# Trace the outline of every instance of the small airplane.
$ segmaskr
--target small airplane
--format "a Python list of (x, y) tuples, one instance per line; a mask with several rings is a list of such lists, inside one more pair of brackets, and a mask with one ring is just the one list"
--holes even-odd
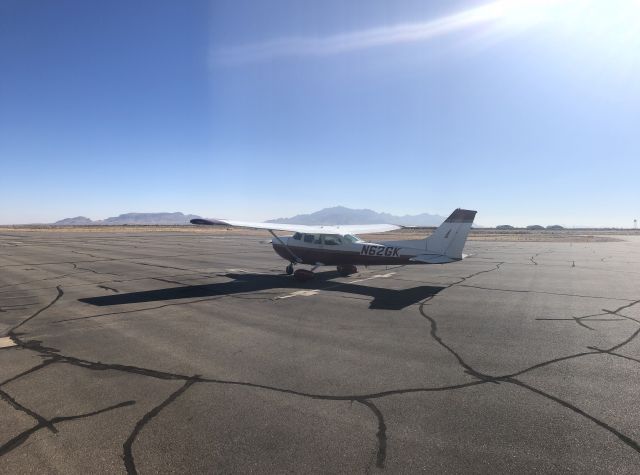
[[(294, 274), (296, 280), (305, 281), (313, 278), (315, 269), (320, 266), (337, 266), (337, 270), (343, 277), (357, 272), (357, 265), (397, 265), (420, 264), (444, 264), (459, 261), (466, 257), (462, 252), (469, 232), (477, 212), (472, 210), (456, 209), (431, 235), (423, 239), (372, 242), (364, 241), (355, 235), (360, 233), (373, 234), (400, 229), (404, 226), (388, 224), (352, 225), (335, 226), (287, 224), (256, 222), (249, 222), (221, 219), (191, 219), (191, 223), (197, 225), (223, 225), (246, 228), (268, 230), (274, 237), (271, 242), (275, 252), (290, 263), (285, 270), (288, 275)], [(311, 270), (301, 269), (294, 270), (294, 265), (303, 264), (314, 266)], [(274, 231), (295, 232), (292, 236), (279, 237)]]

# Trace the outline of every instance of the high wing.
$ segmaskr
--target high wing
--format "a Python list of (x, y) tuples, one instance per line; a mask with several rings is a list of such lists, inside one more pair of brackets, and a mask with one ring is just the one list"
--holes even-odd
[(311, 234), (338, 234), (342, 235), (349, 234), (355, 234), (380, 233), (399, 229), (403, 226), (388, 224), (343, 225), (343, 226), (308, 225), (255, 222), (248, 222), (231, 220), (215, 219), (192, 219), (190, 223), (200, 225), (224, 225), (256, 229), (264, 229), (272, 231), (280, 231), (297, 232)]

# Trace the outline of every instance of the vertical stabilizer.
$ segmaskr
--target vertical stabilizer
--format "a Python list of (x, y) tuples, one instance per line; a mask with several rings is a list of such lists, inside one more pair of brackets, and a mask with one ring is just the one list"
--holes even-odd
[(462, 252), (474, 219), (477, 212), (472, 210), (467, 210), (458, 208), (435, 230), (433, 234), (426, 239), (426, 249), (427, 253), (433, 253), (443, 255), (455, 259), (462, 259)]

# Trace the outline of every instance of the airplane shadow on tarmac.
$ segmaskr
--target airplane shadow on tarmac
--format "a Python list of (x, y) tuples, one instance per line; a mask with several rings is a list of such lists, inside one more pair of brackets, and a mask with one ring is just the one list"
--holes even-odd
[(98, 306), (106, 306), (163, 301), (181, 299), (211, 297), (263, 291), (273, 289), (294, 289), (305, 290), (316, 289), (323, 292), (328, 291), (354, 294), (371, 297), (369, 309), (400, 310), (435, 295), (446, 287), (436, 286), (421, 286), (398, 290), (355, 284), (335, 282), (330, 280), (339, 276), (336, 272), (318, 272), (315, 279), (305, 283), (301, 283), (288, 276), (280, 275), (252, 274), (223, 274), (233, 280), (226, 282), (198, 285), (190, 285), (152, 290), (93, 297), (78, 299), (82, 302)]

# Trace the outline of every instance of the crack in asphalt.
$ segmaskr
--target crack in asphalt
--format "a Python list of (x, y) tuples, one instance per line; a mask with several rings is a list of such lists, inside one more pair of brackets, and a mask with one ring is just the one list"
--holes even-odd
[(47, 359), (41, 363), (18, 374), (13, 376), (2, 382), (0, 382), (0, 388), (10, 383), (27, 375), (40, 370), (41, 369), (46, 367), (51, 364), (57, 362), (52, 359)]
[[(89, 268), (81, 267), (77, 266), (77, 263), (62, 263), (65, 264), (72, 264), (74, 270), (79, 270), (82, 272), (71, 272), (67, 273), (39, 279), (0, 286), (0, 289), (4, 289), (9, 287), (13, 287), (47, 281), (60, 279), (71, 276), (84, 274), (88, 272), (93, 273), (99, 275), (108, 275), (119, 276), (119, 274), (112, 273), (106, 272), (100, 272)], [(85, 285), (91, 285), (89, 284), (82, 284)]]
[(566, 401), (516, 379), (511, 378), (507, 382), (514, 384), (546, 398), (570, 410), (591, 421), (614, 435), (627, 445), (640, 454), (640, 445), (634, 440), (603, 421), (594, 417), (585, 411)]
[[(64, 274), (57, 275), (50, 277), (39, 279), (35, 279), (35, 280), (0, 286), (0, 289), (17, 286), (30, 284), (38, 282), (42, 282), (52, 280), (56, 280), (68, 277), (74, 275), (78, 275), (86, 273), (85, 271), (81, 272), (72, 272)], [(51, 288), (53, 287), (48, 287)]]
[[(46, 428), (52, 432), (57, 434), (57, 429), (53, 426), (52, 422), (48, 420), (44, 417), (36, 412), (21, 404), (13, 397), (2, 389), (0, 389), (0, 398), (6, 402), (10, 405), (16, 410), (24, 413), (31, 417), (37, 421), (39, 426)], [(0, 450), (0, 455), (2, 454)]]
[[(14, 264), (0, 265), (0, 269), (4, 268), (15, 267), (34, 266), (53, 265), (85, 263), (102, 262), (121, 262), (119, 261), (129, 262), (133, 264), (142, 264), (134, 261), (142, 259), (163, 259), (181, 257), (193, 257), (193, 254), (179, 254), (175, 255), (165, 255), (153, 256), (155, 255), (141, 257), (119, 258), (99, 258), (91, 260), (71, 261), (63, 261), (39, 263), (26, 263)], [(149, 265), (154, 266), (154, 264), (141, 263), (144, 265)], [(194, 269), (180, 269), (183, 270), (189, 270), (194, 271)], [(226, 253), (230, 255), (235, 253)]]
[[(516, 376), (556, 363), (589, 355), (608, 354), (615, 356), (623, 356), (613, 352), (629, 343), (640, 334), (640, 328), (622, 342), (607, 350), (589, 348), (594, 351), (578, 353), (545, 361), (511, 374), (496, 376), (486, 374), (476, 370), (462, 358), (460, 354), (447, 344), (443, 340), (438, 334), (436, 321), (424, 311), (424, 306), (429, 299), (419, 306), (421, 315), (431, 323), (431, 335), (433, 339), (454, 356), (465, 373), (472, 375), (482, 382), (490, 382), (498, 384), (502, 382), (514, 384), (557, 403), (581, 416), (586, 418), (614, 435), (636, 452), (640, 453), (640, 445), (635, 440), (576, 406), (566, 401), (516, 379)], [(636, 300), (615, 310), (609, 312), (623, 317), (619, 312), (639, 303), (640, 300)], [(454, 282), (449, 288), (458, 284)], [(637, 320), (624, 316), (638, 322)], [(635, 361), (640, 361), (630, 358)]]
[[(483, 382), (472, 382), (463, 384), (430, 388), (411, 388), (387, 391), (358, 396), (354, 395), (340, 396), (305, 393), (298, 391), (244, 382), (219, 380), (164, 372), (132, 366), (88, 361), (59, 354), (57, 350), (45, 347), (38, 343), (25, 342), (14, 332), (10, 331), (11, 337), (20, 347), (37, 351), (42, 355), (48, 355), (52, 361), (69, 364), (93, 370), (116, 370), (168, 380), (185, 380), (185, 385), (173, 394), (159, 406), (143, 417), (137, 424), (124, 445), (125, 453), (123, 458), (128, 473), (137, 473), (133, 460), (132, 449), (133, 442), (146, 423), (193, 384), (197, 383), (210, 383), (242, 386), (285, 393), (314, 399), (331, 400), (337, 401), (344, 400), (356, 401), (368, 407), (376, 416), (378, 420), (378, 431), (376, 435), (378, 442), (378, 448), (376, 462), (377, 467), (383, 467), (386, 456), (386, 448), (387, 444), (386, 427), (382, 413), (370, 400), (398, 394), (404, 394), (412, 392), (442, 391), (466, 388)], [(499, 269), (500, 262), (494, 268), (477, 272), (465, 277), (460, 278), (459, 282), (465, 281), (477, 275)], [(44, 307), (22, 323), (33, 318), (54, 304), (58, 299), (54, 299), (48, 306)], [(429, 300), (434, 296), (430, 296), (425, 300)], [(339, 283), (335, 286), (346, 284)]]
[(137, 309), (120, 311), (79, 317), (51, 321), (51, 323), (63, 323), (76, 321), (93, 319), (102, 317), (128, 314), (141, 312), (168, 307), (186, 305), (202, 302), (221, 299), (228, 296), (223, 295), (215, 296), (183, 302), (177, 302), (165, 304)]
[(44, 428), (48, 428), (49, 424), (53, 426), (64, 422), (87, 418), (107, 412), (124, 407), (130, 406), (135, 404), (135, 401), (125, 401), (99, 410), (71, 416), (60, 416), (41, 422), (34, 426), (22, 432), (1, 446), (0, 447), (0, 457), (4, 456), (24, 443), (33, 434)]
[[(128, 279), (113, 279), (96, 282), (90, 282), (78, 284), (71, 284), (65, 285), (65, 288), (72, 288), (90, 286), (94, 286), (100, 284), (120, 283), (133, 282), (143, 280), (154, 280), (154, 277), (148, 276)], [(190, 273), (173, 274), (166, 277), (172, 277), (191, 276), (196, 275), (203, 279), (216, 277), (210, 273), (200, 272), (188, 272)], [(36, 291), (47, 290), (56, 287), (42, 287), (29, 289), (29, 291)], [(120, 274), (113, 274), (111, 273), (94, 271), (94, 273), (101, 275), (111, 275), (120, 276)], [(17, 290), (15, 291), (0, 291), (0, 294), (11, 292), (15, 292), (26, 291), (24, 290)], [(23, 283), (13, 284), (6, 287), (10, 287), (16, 285), (23, 285)], [(40, 279), (33, 282), (38, 282), (43, 279)], [(82, 272), (73, 274), (83, 274)], [(45, 279), (49, 281), (53, 279)], [(223, 275), (222, 273), (217, 276)]]
[(23, 341), (19, 335), (13, 334), (12, 337), (18, 347), (36, 352), (41, 356), (51, 358), (53, 362), (75, 366), (90, 370), (101, 371), (111, 370), (140, 375), (162, 380), (171, 380), (192, 381), (200, 383), (206, 383), (247, 387), (272, 391), (315, 399), (322, 400), (349, 401), (376, 399), (396, 395), (419, 392), (431, 392), (452, 390), (475, 386), (483, 382), (473, 381), (455, 385), (398, 389), (364, 394), (342, 395), (335, 395), (308, 393), (290, 389), (241, 381), (216, 379), (199, 376), (192, 376), (137, 366), (114, 363), (106, 363), (98, 361), (92, 361), (61, 354), (57, 349), (43, 346), (39, 341)]
[(159, 277), (155, 277), (151, 279), (154, 280), (162, 282), (176, 284), (185, 286), (190, 284), (185, 284), (185, 283), (174, 280), (167, 279)]
[(96, 255), (86, 252), (79, 251), (75, 250), (72, 250), (71, 252), (76, 254), (85, 255), (91, 257), (95, 259), (101, 259), (105, 258), (104, 256), (100, 256)]
[(463, 284), (459, 284), (460, 287), (474, 288), (476, 289), (494, 291), (508, 292), (519, 293), (528, 293), (548, 295), (564, 296), (582, 298), (599, 299), (615, 301), (625, 301), (632, 302), (634, 299), (620, 298), (614, 298), (610, 297), (575, 294), (545, 291), (528, 290), (520, 289), (511, 289), (499, 288), (487, 287), (475, 285)]
[(43, 307), (38, 310), (30, 316), (20, 322), (9, 329), (6, 334), (10, 336), (14, 331), (31, 320), (39, 315), (48, 309), (56, 303), (64, 294), (64, 293), (60, 285), (56, 286), (57, 294), (52, 301)]
[[(128, 473), (137, 473), (133, 456), (133, 444), (145, 425), (193, 385), (197, 383), (205, 383), (248, 387), (322, 400), (357, 402), (367, 407), (378, 420), (376, 466), (383, 469), (387, 452), (387, 429), (382, 412), (371, 400), (415, 392), (451, 391), (489, 383), (510, 383), (556, 403), (587, 419), (611, 433), (636, 452), (640, 452), (640, 447), (636, 441), (609, 425), (568, 402), (517, 379), (516, 376), (556, 363), (588, 355), (607, 354), (637, 362), (640, 360), (614, 352), (635, 339), (640, 333), (640, 328), (620, 343), (606, 350), (595, 348), (591, 350), (545, 361), (511, 374), (495, 376), (486, 374), (476, 370), (439, 335), (436, 320), (425, 312), (425, 305), (437, 295), (430, 295), (419, 304), (419, 313), (430, 323), (430, 337), (454, 357), (464, 372), (474, 377), (476, 381), (447, 386), (397, 389), (368, 394), (348, 395), (315, 394), (254, 383), (184, 375), (135, 366), (86, 360), (62, 354), (57, 349), (46, 347), (36, 340), (23, 341), (16, 330), (55, 304), (65, 292), (57, 285), (58, 294), (53, 300), (10, 329), (8, 334), (19, 348), (35, 351), (42, 357), (49, 358), (42, 363), (1, 383), (0, 387), (54, 363), (68, 364), (95, 371), (113, 370), (165, 380), (181, 380), (185, 383), (161, 403), (139, 419), (123, 446), (123, 459)], [(21, 433), (0, 447), (0, 457), (22, 444), (34, 433), (44, 428), (55, 431), (55, 424), (91, 416), (134, 404), (136, 401), (127, 401), (92, 412), (84, 414), (46, 419), (18, 403), (4, 391), (0, 389), (0, 396), (15, 408), (30, 415), (38, 422), (35, 426)], [(167, 304), (155, 307), (58, 321), (68, 321), (122, 313), (130, 313), (177, 305), (185, 305), (225, 297), (218, 296), (194, 301)], [(572, 317), (579, 323), (588, 317), (611, 314), (640, 323), (636, 319), (619, 313), (640, 302), (635, 300), (612, 311), (606, 311), (602, 314)], [(489, 269), (479, 271), (463, 277), (458, 277), (458, 281), (444, 286), (444, 291), (456, 285), (474, 287), (463, 283), (478, 275), (499, 270), (504, 261)], [(583, 296), (591, 298), (602, 298), (606, 297)], [(530, 259), (536, 264), (534, 260), (540, 253)], [(486, 289), (508, 291), (504, 289)], [(336, 286), (345, 285), (339, 282)], [(137, 263), (154, 266), (153, 264)]]
[(96, 271), (96, 270), (84, 267), (78, 267), (76, 263), (73, 263), (73, 268), (75, 269), (82, 270), (93, 273), (99, 275), (107, 275), (120, 276), (120, 274), (105, 272)]
[(161, 403), (145, 414), (138, 420), (129, 436), (123, 445), (123, 459), (127, 473), (130, 475), (134, 475), (138, 473), (135, 465), (133, 453), (133, 445), (137, 437), (146, 424), (161, 412), (166, 407), (176, 400), (179, 396), (189, 389), (196, 381), (193, 379), (188, 379), (180, 388), (171, 394)]
[(102, 289), (117, 293), (119, 293), (119, 290), (116, 289), (108, 286), (102, 285), (97, 285), (98, 288), (102, 288)]
[(378, 442), (378, 448), (376, 454), (376, 466), (379, 468), (384, 468), (386, 458), (387, 444), (386, 426), (383, 415), (377, 406), (367, 399), (359, 399), (355, 401), (370, 409), (376, 417), (378, 424), (378, 430), (376, 434)]

